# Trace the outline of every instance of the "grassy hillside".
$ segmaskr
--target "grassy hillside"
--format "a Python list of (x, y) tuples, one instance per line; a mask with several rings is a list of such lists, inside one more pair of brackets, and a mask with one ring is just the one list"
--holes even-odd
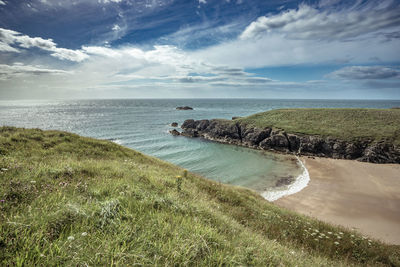
[(70, 266), (97, 265), (145, 265), (149, 266), (194, 265), (219, 266), (223, 265), (296, 266), (400, 265), (400, 250), (398, 246), (389, 246), (362, 236), (276, 207), (249, 190), (223, 185), (186, 172), (180, 168), (110, 142), (87, 138), (65, 132), (33, 130), (2, 127), (0, 134), (0, 266), (66, 265)]
[(297, 133), (335, 137), (343, 140), (366, 139), (377, 140), (375, 141), (385, 140), (400, 145), (400, 109), (278, 109), (256, 114), (251, 116), (235, 120), (251, 125), (259, 127), (272, 127), (279, 128), (291, 133)]

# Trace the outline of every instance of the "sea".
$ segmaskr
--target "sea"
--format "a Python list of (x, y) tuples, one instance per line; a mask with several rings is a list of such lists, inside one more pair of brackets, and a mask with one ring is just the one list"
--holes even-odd
[[(189, 138), (181, 136), (173, 136), (169, 133), (172, 122), (178, 122), (179, 126), (187, 119), (210, 119), (217, 118), (230, 119), (235, 116), (245, 116), (264, 111), (283, 108), (388, 108), (400, 106), (400, 100), (299, 100), (243, 99), (110, 99), (106, 100), (28, 100), (8, 101), (0, 100), (0, 126), (14, 126), (18, 127), (63, 130), (85, 136), (108, 140), (177, 165), (205, 177), (222, 183), (246, 187), (256, 191), (268, 200), (273, 201), (283, 196), (297, 192), (306, 186), (309, 180), (308, 171), (299, 159), (293, 156), (207, 141), (199, 138)], [(179, 106), (192, 106), (194, 110), (175, 110)]]

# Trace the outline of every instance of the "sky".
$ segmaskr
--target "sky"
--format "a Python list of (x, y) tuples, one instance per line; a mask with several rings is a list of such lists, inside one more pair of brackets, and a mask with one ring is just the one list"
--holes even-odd
[(400, 99), (400, 0), (351, 1), (329, 0), (312, 1), (272, 0), (266, 1), (232, 0), (46, 0), (0, 0), (0, 99), (55, 99), (104, 98), (245, 98), (328, 99)]

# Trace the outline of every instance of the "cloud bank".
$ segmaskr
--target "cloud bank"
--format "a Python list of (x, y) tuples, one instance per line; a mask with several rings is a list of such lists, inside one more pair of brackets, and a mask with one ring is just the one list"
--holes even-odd
[(44, 68), (40, 66), (37, 66), (25, 65), (21, 63), (15, 63), (14, 65), (10, 65), (0, 64), (0, 80), (4, 80), (17, 77), (17, 76), (28, 75), (33, 75), (54, 74), (70, 74), (72, 73), (67, 71), (56, 69), (52, 69)]
[(390, 67), (378, 66), (351, 66), (342, 68), (327, 75), (327, 77), (337, 79), (360, 80), (368, 80), (375, 79), (373, 80), (392, 79), (400, 79), (400, 69)]

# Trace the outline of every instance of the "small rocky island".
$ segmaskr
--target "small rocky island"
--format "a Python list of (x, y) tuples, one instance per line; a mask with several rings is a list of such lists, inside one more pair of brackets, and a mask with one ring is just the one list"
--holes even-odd
[[(219, 119), (207, 120), (186, 120), (181, 126), (183, 131), (180, 135), (191, 137), (200, 137), (210, 140), (264, 150), (273, 150), (287, 153), (344, 159), (355, 159), (361, 161), (379, 163), (400, 163), (400, 145), (398, 132), (400, 132), (400, 111), (390, 110), (349, 110), (332, 110), (294, 109), (288, 114), (286, 109), (282, 111), (276, 110), (263, 113), (232, 121)], [(305, 123), (298, 121), (303, 114), (305, 118), (319, 118), (320, 114), (311, 113), (322, 113), (325, 120), (317, 119)], [(269, 122), (269, 117), (281, 119), (281, 123), (275, 123)], [(283, 123), (287, 123), (287, 127), (278, 127)], [(351, 133), (347, 135), (341, 134), (340, 129), (346, 133)], [(342, 121), (342, 125), (338, 124), (335, 120)], [(371, 129), (368, 124), (376, 125)], [(318, 134), (310, 134), (311, 130)], [(387, 121), (381, 121), (385, 117)], [(332, 124), (328, 123), (332, 118)], [(346, 117), (348, 121), (344, 121)]]
[(189, 106), (179, 106), (181, 107), (176, 107), (176, 110), (193, 110), (193, 108)]

